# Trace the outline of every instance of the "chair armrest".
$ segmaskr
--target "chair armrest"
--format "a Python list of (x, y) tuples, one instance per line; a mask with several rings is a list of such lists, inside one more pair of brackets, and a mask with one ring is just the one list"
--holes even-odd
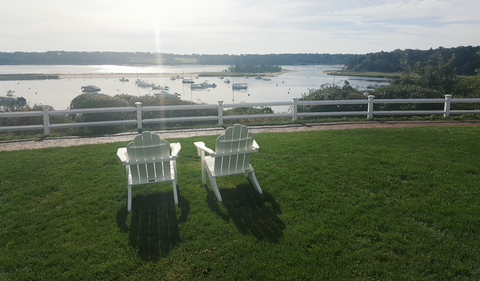
[(206, 147), (204, 142), (194, 142), (194, 144), (197, 148), (198, 155), (201, 157), (205, 154), (203, 153), (206, 152), (210, 154), (214, 154), (215, 152), (213, 150)]
[(181, 147), (180, 143), (172, 143), (171, 142), (170, 147), (172, 151), (172, 152), (171, 156), (173, 157), (177, 157), (177, 156), (181, 149)]
[(117, 151), (117, 155), (122, 162), (124, 162), (128, 161), (127, 150), (127, 148), (125, 147), (123, 148), (119, 148)]
[(254, 139), (253, 142), (252, 148), (255, 149), (259, 149), (259, 147), (256, 141)]

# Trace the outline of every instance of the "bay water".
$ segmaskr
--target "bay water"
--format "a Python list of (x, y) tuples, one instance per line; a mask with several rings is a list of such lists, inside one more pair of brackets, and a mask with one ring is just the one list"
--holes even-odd
[[(246, 103), (292, 101), (293, 97), (300, 98), (311, 89), (318, 89), (321, 85), (326, 83), (343, 85), (345, 80), (362, 90), (366, 90), (368, 85), (374, 84), (381, 85), (387, 85), (386, 79), (363, 77), (337, 76), (326, 75), (325, 71), (339, 68), (332, 66), (282, 66), (282, 68), (291, 71), (277, 76), (270, 77), (270, 82), (252, 77), (230, 77), (226, 75), (223, 80), (219, 77), (201, 77), (194, 79), (196, 73), (209, 72), (220, 72), (226, 69), (227, 65), (209, 65), (201, 66), (197, 65), (179, 66), (127, 66), (105, 65), (0, 65), (0, 74), (106, 74), (137, 74), (135, 78), (130, 77), (128, 82), (121, 82), (119, 78), (80, 78), (45, 80), (0, 81), (0, 87), (4, 92), (14, 91), (16, 96), (25, 98), (31, 107), (35, 104), (51, 105), (56, 110), (67, 109), (74, 98), (82, 93), (81, 86), (94, 85), (101, 88), (101, 93), (113, 96), (117, 94), (128, 94), (137, 96), (152, 95), (161, 91), (138, 87), (135, 83), (136, 79), (162, 86), (168, 86), (170, 94), (177, 93), (181, 99), (200, 103), (217, 104), (221, 99), (225, 104), (234, 103)], [(167, 76), (151, 78), (153, 75), (141, 75), (148, 74), (164, 73), (175, 73), (199, 83), (206, 81), (210, 83), (215, 83), (218, 87), (199, 90), (191, 90), (189, 84), (182, 83), (182, 79), (172, 80)], [(232, 83), (248, 83), (248, 90), (232, 90)], [(289, 107), (271, 107), (276, 112), (285, 112)], [(228, 78), (231, 83), (224, 83)]]

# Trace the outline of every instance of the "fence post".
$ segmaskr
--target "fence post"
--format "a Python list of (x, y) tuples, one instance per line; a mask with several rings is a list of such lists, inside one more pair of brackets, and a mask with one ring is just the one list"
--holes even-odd
[(49, 120), (49, 111), (48, 113), (50, 106), (48, 105), (42, 105), (43, 116), (44, 134), (44, 135), (48, 135), (50, 134), (49, 125), (50, 125)]
[(452, 95), (445, 95), (444, 113), (444, 118), (449, 117), (450, 106), (451, 104), (451, 99)]
[(373, 104), (374, 98), (376, 96), (372, 95), (368, 95), (368, 100), (367, 117), (368, 119), (372, 119), (373, 117), (373, 108), (374, 102)]
[(218, 123), (220, 126), (223, 125), (223, 101), (218, 101)]
[(293, 113), (292, 120), (293, 122), (297, 122), (297, 114), (298, 98), (293, 98)]
[(141, 106), (142, 104), (141, 102), (137, 102), (135, 103), (136, 107), (137, 125), (138, 133), (141, 134), (142, 132), (142, 110)]

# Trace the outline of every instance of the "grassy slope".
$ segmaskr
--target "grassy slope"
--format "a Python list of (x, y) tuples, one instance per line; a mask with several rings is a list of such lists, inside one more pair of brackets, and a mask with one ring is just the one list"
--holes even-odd
[(126, 213), (126, 186), (125, 171), (116, 156), (116, 150), (127, 143), (8, 152), (0, 153), (0, 279), (54, 280), (99, 279), (175, 279), (218, 278), (248, 280), (256, 279), (403, 280), (476, 280), (480, 278), (479, 263), (480, 193), (478, 189), (480, 172), (478, 139), (480, 128), (473, 127), (374, 129), (258, 134), (254, 136), (262, 149), (252, 160), (264, 195), (256, 193), (250, 183), (240, 175), (217, 180), (225, 202), (216, 201), (210, 186), (201, 185), (200, 164), (193, 141), (203, 141), (213, 149), (215, 136), (170, 140), (182, 142), (182, 149), (178, 161), (180, 205), (174, 206), (171, 184), (166, 183), (134, 188), (132, 213)]

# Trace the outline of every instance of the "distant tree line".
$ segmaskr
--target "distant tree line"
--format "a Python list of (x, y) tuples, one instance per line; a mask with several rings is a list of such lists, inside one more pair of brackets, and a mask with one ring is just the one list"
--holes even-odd
[(107, 64), (115, 64), (119, 65), (132, 64), (156, 64), (159, 60), (158, 54), (137, 52), (76, 52), (54, 51), (49, 51), (47, 52), (14, 52), (10, 53), (4, 52), (0, 52), (0, 65), (90, 65), (94, 64), (98, 65)]
[(198, 54), (184, 55), (164, 53), (138, 52), (77, 52), (55, 51), (50, 51), (46, 52), (0, 52), (0, 65), (89, 65), (94, 64), (98, 65), (107, 64), (123, 65), (146, 64), (154, 64), (177, 65), (182, 64), (223, 65), (313, 65), (324, 64), (328, 65), (345, 64), (354, 55), (346, 54), (272, 54), (262, 55), (256, 54), (234, 55), (204, 55)]
[(341, 65), (346, 64), (349, 59), (355, 55), (349, 54), (336, 54), (300, 53), (298, 54), (267, 54), (263, 55), (257, 54), (227, 55), (191, 55), (196, 58), (199, 64), (226, 65), (318, 65), (322, 64), (329, 65)]
[(402, 61), (408, 61), (408, 66), (413, 67), (417, 62), (422, 66), (427, 66), (440, 56), (447, 60), (452, 60), (451, 64), (455, 69), (455, 73), (462, 75), (475, 75), (475, 69), (480, 68), (480, 58), (477, 54), (480, 50), (480, 46), (473, 47), (468, 45), (467, 47), (443, 48), (424, 50), (414, 50), (410, 49), (402, 50), (397, 49), (392, 52), (381, 52), (352, 56), (346, 64), (346, 69), (359, 72), (363, 71), (382, 72), (399, 72), (403, 70), (405, 66), (402, 66)]
[(59, 51), (37, 52), (0, 52), (0, 65), (89, 65), (94, 64), (137, 65), (141, 64), (156, 65), (160, 64), (169, 65), (194, 64), (209, 65), (234, 65), (239, 66), (266, 65), (318, 65), (322, 64), (329, 65), (346, 65), (346, 69), (351, 71), (396, 72), (402, 71), (402, 60), (407, 60), (410, 66), (419, 63), (425, 66), (434, 58), (440, 55), (447, 60), (453, 59), (452, 64), (457, 74), (466, 75), (475, 75), (475, 69), (480, 68), (480, 58), (476, 53), (480, 50), (480, 46), (465, 46), (467, 47), (444, 48), (425, 50), (415, 50), (411, 49), (401, 50), (397, 49), (391, 52), (379, 52), (362, 55), (346, 54), (330, 54), (308, 53), (286, 54), (274, 54), (208, 55), (197, 54), (185, 55), (166, 53), (138, 52), (73, 52)]

